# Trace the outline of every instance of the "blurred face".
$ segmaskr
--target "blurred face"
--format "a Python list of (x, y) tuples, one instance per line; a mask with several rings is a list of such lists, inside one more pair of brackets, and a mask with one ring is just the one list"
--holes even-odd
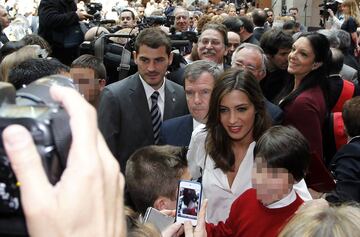
[(245, 16), (246, 14), (246, 10), (244, 9), (240, 9), (239, 14), (239, 16)]
[(207, 72), (203, 72), (196, 80), (191, 80), (185, 79), (185, 91), (187, 102), (188, 107), (191, 114), (195, 120), (201, 123), (206, 123), (206, 117), (208, 113), (210, 99), (211, 95), (214, 85), (214, 78), (211, 74)]
[(270, 23), (272, 23), (274, 19), (273, 16), (273, 12), (272, 11), (268, 11), (267, 14), (268, 18), (267, 16), (267, 21)]
[(269, 168), (264, 160), (261, 158), (256, 157), (252, 173), (252, 182), (253, 186), (257, 191), (257, 198), (264, 206), (269, 205), (275, 202), (280, 200), (290, 193), (294, 182), (291, 174), (289, 174), (287, 170), (283, 168)]
[(228, 37), (228, 51), (229, 55), (227, 55), (231, 57), (236, 48), (240, 45), (240, 37), (237, 33), (229, 31), (227, 35)]
[(3, 29), (7, 27), (10, 23), (10, 22), (7, 12), (4, 10), (6, 9), (0, 8), (0, 23)]
[(200, 59), (205, 60), (212, 61), (218, 64), (222, 64), (224, 58), (227, 54), (227, 49), (224, 43), (224, 40), (220, 32), (217, 31), (212, 29), (208, 29), (204, 31), (203, 31), (199, 39), (198, 46), (198, 54)]
[(71, 68), (70, 71), (71, 78), (73, 78), (74, 82), (74, 83), (78, 88), (79, 91), (84, 97), (87, 101), (94, 105), (97, 101), (100, 93), (100, 88), (99, 79), (95, 78), (95, 73), (93, 69), (89, 68)]
[(138, 14), (139, 18), (145, 17), (144, 16), (144, 7), (139, 7), (138, 10)]
[(220, 121), (223, 127), (226, 131), (230, 138), (235, 142), (244, 142), (248, 143), (253, 141), (253, 129), (255, 118), (255, 108), (254, 106), (245, 93), (239, 90), (234, 90), (229, 93), (225, 95), (220, 102), (219, 108), (220, 114)]
[(165, 74), (168, 66), (172, 63), (172, 54), (168, 55), (166, 51), (166, 47), (162, 46), (158, 48), (152, 48), (142, 44), (139, 48), (138, 52), (134, 52), (134, 57), (136, 65), (137, 63), (139, 73), (146, 83), (153, 87), (156, 90), (160, 88), (163, 83)]
[(176, 31), (181, 32), (186, 32), (189, 27), (189, 13), (185, 11), (179, 11), (175, 13), (175, 25)]
[(236, 8), (230, 8), (228, 14), (230, 16), (236, 16), (237, 15), (236, 12)]
[(341, 3), (341, 7), (344, 14), (350, 14), (350, 10), (349, 6), (342, 4)]
[(238, 51), (234, 57), (234, 59), (232, 62), (232, 68), (241, 68), (246, 69), (251, 72), (258, 81), (262, 80), (265, 76), (265, 73), (263, 69), (262, 60), (262, 56), (255, 50), (247, 48), (244, 48), (239, 51)]
[(286, 70), (288, 66), (288, 57), (291, 50), (292, 49), (279, 49), (277, 53), (274, 55), (269, 57), (269, 58), (271, 61), (277, 68), (282, 70)]
[(122, 12), (120, 16), (120, 22), (121, 20), (120, 26), (123, 28), (130, 28), (135, 26), (135, 21), (132, 16), (132, 13), (128, 11), (124, 11), (126, 12)]
[(315, 63), (315, 55), (311, 45), (310, 44), (309, 40), (305, 37), (300, 37), (293, 45), (291, 51), (288, 58), (289, 63), (288, 65), (288, 69), (287, 69), (289, 73), (295, 75), (295, 77), (303, 78), (305, 76), (310, 72), (315, 69), (319, 67), (318, 63)]
[(290, 15), (294, 16), (297, 21), (298, 18), (298, 11), (294, 10), (290, 10), (289, 13)]

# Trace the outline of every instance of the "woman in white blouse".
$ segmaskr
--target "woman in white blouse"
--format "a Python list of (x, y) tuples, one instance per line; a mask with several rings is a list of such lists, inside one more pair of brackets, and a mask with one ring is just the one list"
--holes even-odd
[[(216, 84), (211, 97), (208, 118), (205, 129), (203, 126), (194, 130), (189, 148), (188, 157), (188, 161), (191, 174), (194, 179), (202, 176), (203, 190), (204, 197), (208, 199), (207, 218), (207, 222), (214, 223), (226, 220), (228, 216), (232, 202), (245, 191), (251, 187), (251, 175), (253, 163), (253, 150), (255, 145), (255, 141), (263, 134), (270, 125), (270, 121), (265, 108), (264, 98), (258, 83), (251, 73), (240, 69), (229, 69)], [(298, 193), (304, 200), (312, 198), (307, 191), (305, 182), (301, 180), (300, 185), (302, 190)]]

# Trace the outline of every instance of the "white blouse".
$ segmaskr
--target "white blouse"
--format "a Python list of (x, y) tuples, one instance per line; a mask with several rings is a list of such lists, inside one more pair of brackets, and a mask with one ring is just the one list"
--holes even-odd
[[(228, 218), (231, 206), (234, 200), (242, 194), (243, 192), (252, 187), (251, 178), (254, 158), (253, 151), (255, 146), (255, 142), (251, 143), (241, 164), (231, 187), (229, 185), (227, 176), (221, 169), (217, 168), (215, 170), (215, 163), (208, 155), (206, 158), (205, 146), (205, 142), (207, 134), (204, 130), (205, 125), (200, 125), (193, 131), (187, 155), (189, 169), (192, 177), (196, 179), (202, 175), (203, 193), (203, 198), (208, 198), (208, 203), (206, 219), (207, 222), (216, 224), (220, 221), (224, 221)], [(304, 180), (294, 185), (294, 189), (304, 201), (310, 200), (312, 199)], [(205, 170), (203, 168), (205, 163)]]

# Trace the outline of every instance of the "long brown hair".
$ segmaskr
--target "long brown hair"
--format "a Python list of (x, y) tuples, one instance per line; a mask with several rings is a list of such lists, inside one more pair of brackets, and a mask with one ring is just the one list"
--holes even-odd
[(248, 98), (254, 106), (256, 112), (255, 117), (253, 133), (253, 137), (255, 141), (270, 127), (270, 120), (265, 107), (265, 100), (258, 82), (250, 72), (242, 69), (230, 69), (224, 72), (220, 80), (216, 82), (216, 83), (211, 96), (208, 117), (206, 125), (206, 129), (208, 132), (206, 139), (206, 151), (215, 162), (216, 168), (220, 168), (223, 172), (227, 172), (233, 170), (233, 166), (235, 162), (235, 157), (232, 148), (232, 143), (231, 139), (220, 122), (220, 103), (224, 96), (234, 90), (239, 90), (247, 94)]

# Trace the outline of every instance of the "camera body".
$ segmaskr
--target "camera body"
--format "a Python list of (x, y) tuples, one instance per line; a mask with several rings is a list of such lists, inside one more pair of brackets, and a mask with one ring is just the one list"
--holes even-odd
[(321, 16), (326, 19), (329, 17), (328, 9), (331, 9), (335, 15), (338, 9), (338, 2), (334, 0), (324, 0), (322, 4), (319, 5), (319, 7), (323, 7), (321, 8), (319, 13), (320, 15)]
[[(47, 98), (49, 91), (44, 91), (50, 88), (51, 80), (42, 80), (39, 85), (36, 81), (30, 84), (27, 88), (21, 89), (15, 93), (15, 89), (9, 84), (4, 82), (0, 82), (0, 91), (4, 96), (1, 97), (0, 118), (0, 132), (2, 133), (5, 128), (10, 125), (17, 124), (25, 127), (31, 134), (42, 162), (44, 169), (50, 183), (54, 185), (59, 180), (66, 165), (66, 160), (71, 142), (71, 132), (69, 124), (69, 117), (65, 110), (57, 103), (51, 101)], [(11, 168), (10, 162), (5, 151), (3, 142), (1, 138), (0, 145), (0, 215), (21, 215), (20, 193), (19, 184), (16, 179), (15, 175)], [(35, 92), (35, 95), (29, 94), (30, 91)]]

